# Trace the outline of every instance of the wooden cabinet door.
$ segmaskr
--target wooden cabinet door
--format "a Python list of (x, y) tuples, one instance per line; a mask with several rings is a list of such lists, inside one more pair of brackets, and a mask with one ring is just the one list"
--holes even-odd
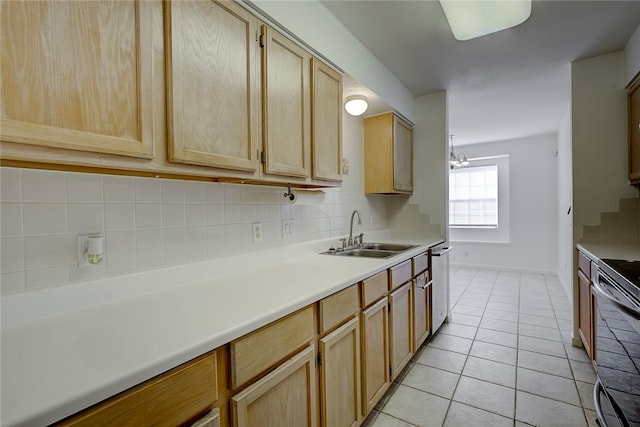
[(258, 20), (247, 11), (233, 2), (204, 0), (200, 1), (173, 1), (165, 6), (165, 34), (167, 61), (167, 76), (168, 152), (170, 161), (245, 171), (258, 172), (257, 151), (259, 144), (260, 96), (259, 85), (259, 61), (257, 43)]
[(312, 133), (312, 179), (331, 181), (341, 181), (342, 137), (342, 75), (313, 57), (312, 62), (312, 91), (311, 95), (312, 99), (311, 121)]
[(231, 398), (231, 406), (233, 423), (233, 427), (256, 427), (289, 425), (287, 426), (314, 427), (317, 421), (316, 392), (317, 383), (315, 370), (316, 362), (315, 350), (314, 346), (310, 345), (282, 364), (266, 376)]
[(2, 69), (0, 76), (0, 140), (49, 147), (149, 158), (154, 157), (152, 95), (153, 81), (152, 62), (151, 3), (143, 1), (11, 1), (2, 3), (0, 10), (0, 50)]
[(413, 131), (411, 125), (394, 115), (393, 130), (393, 139), (394, 137), (393, 151), (394, 155), (393, 160), (393, 171), (394, 189), (401, 192), (413, 192)]
[(390, 386), (389, 369), (390, 365), (389, 360), (388, 321), (388, 299), (384, 297), (361, 313), (362, 355), (362, 370), (363, 416), (369, 414)]
[(630, 88), (628, 99), (628, 164), (629, 180), (634, 184), (640, 184), (640, 79)]
[(262, 26), (263, 60), (262, 88), (263, 92), (263, 147), (265, 155), (265, 173), (276, 175), (305, 178), (309, 176), (310, 140), (310, 106), (309, 93), (310, 55), (303, 49), (273, 29)]
[(428, 281), (428, 277), (424, 274), (421, 274), (414, 279), (413, 302), (414, 323), (413, 338), (413, 352), (415, 353), (420, 346), (426, 339), (430, 333), (431, 314), (430, 311), (430, 299), (431, 285)]
[(319, 341), (320, 361), (321, 418), (323, 427), (353, 427), (359, 424), (361, 416), (360, 369), (360, 344), (359, 321), (358, 317), (353, 317), (351, 320)]
[(413, 320), (412, 311), (412, 282), (410, 281), (393, 292), (389, 293), (390, 313), (390, 352), (391, 374), (391, 380), (395, 379), (411, 358), (413, 354), (412, 327)]
[(387, 113), (364, 118), (365, 150), (365, 194), (409, 194), (413, 192), (413, 130), (411, 125), (398, 117), (393, 113)]
[(593, 359), (592, 346), (592, 341), (593, 334), (592, 327), (593, 323), (592, 318), (592, 298), (589, 279), (585, 276), (581, 270), (578, 270), (578, 279), (579, 323), (578, 322), (579, 333), (588, 355)]

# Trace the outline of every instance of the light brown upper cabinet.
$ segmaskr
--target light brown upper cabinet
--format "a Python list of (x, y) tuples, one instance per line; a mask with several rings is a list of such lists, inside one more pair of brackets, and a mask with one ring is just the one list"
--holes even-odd
[(640, 186), (640, 78), (630, 87), (628, 94), (628, 170), (630, 182), (635, 185)]
[(175, 1), (165, 4), (166, 65), (168, 131), (168, 149), (169, 161), (258, 173), (258, 159), (260, 110), (259, 52), (257, 42), (258, 26), (257, 19), (243, 8), (232, 2), (204, 1)]
[(365, 127), (365, 194), (411, 194), (413, 190), (413, 126), (392, 113), (386, 113), (381, 115), (372, 116), (364, 119)]
[(342, 135), (342, 109), (341, 105), (342, 93), (342, 75), (313, 57), (311, 70), (312, 88), (311, 96), (312, 100), (311, 122), (312, 130), (312, 167), (313, 179), (332, 181), (341, 181)]
[(279, 176), (303, 178), (309, 177), (310, 151), (310, 54), (299, 46), (273, 29), (263, 25), (261, 41), (262, 50), (263, 130), (263, 145), (265, 160), (265, 173)]
[(151, 26), (152, 22), (150, 2), (90, 1), (12, 1), (2, 3), (0, 10), (0, 50), (2, 69), (0, 80), (0, 129), (2, 141), (32, 145), (147, 158), (154, 157), (152, 94), (153, 83)]

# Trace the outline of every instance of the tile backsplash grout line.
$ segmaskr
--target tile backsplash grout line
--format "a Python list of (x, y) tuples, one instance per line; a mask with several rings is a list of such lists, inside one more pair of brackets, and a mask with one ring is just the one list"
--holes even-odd
[[(323, 238), (336, 237), (345, 232), (349, 213), (357, 207), (365, 217), (376, 216), (375, 227), (365, 223), (362, 230), (380, 230), (388, 227), (386, 202), (364, 196), (363, 177), (357, 173), (345, 178), (341, 188), (326, 189), (326, 199), (319, 205), (289, 205), (281, 196), (281, 188), (223, 183), (174, 180), (0, 167), (2, 186), (0, 201), (2, 230), (0, 267), (3, 294), (66, 284), (240, 254)], [(104, 265), (81, 268), (77, 266), (77, 234), (101, 233), (105, 235), (106, 258)], [(262, 222), (265, 239), (256, 244), (251, 240), (250, 225), (254, 222)], [(282, 237), (281, 222), (284, 218), (295, 222), (295, 236), (287, 239)]]

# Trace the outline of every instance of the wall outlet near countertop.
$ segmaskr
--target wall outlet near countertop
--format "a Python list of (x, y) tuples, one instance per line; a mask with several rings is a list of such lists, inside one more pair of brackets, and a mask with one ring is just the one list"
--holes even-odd
[(263, 236), (262, 229), (262, 224), (259, 222), (257, 222), (252, 224), (252, 231), (253, 241), (254, 243), (262, 241)]

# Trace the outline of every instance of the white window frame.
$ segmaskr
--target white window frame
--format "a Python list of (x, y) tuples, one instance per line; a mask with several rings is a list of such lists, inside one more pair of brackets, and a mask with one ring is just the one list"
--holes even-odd
[[(449, 227), (449, 241), (481, 243), (510, 243), (510, 227), (509, 208), (510, 204), (509, 175), (509, 155), (503, 155), (501, 156), (495, 156), (469, 159), (470, 166), (483, 166), (496, 165), (498, 173), (498, 223), (497, 227), (454, 226)], [(447, 225), (449, 221), (449, 208), (448, 191), (447, 194)]]
[[(470, 164), (469, 166), (450, 170), (449, 183), (449, 226), (452, 228), (497, 228), (499, 223), (498, 200), (498, 190), (497, 165), (482, 165)], [(468, 190), (469, 194), (465, 197), (460, 199), (452, 199), (452, 178), (457, 176), (456, 180), (459, 180), (463, 175), (471, 173), (484, 173), (478, 169), (488, 170), (487, 169), (495, 170), (495, 198), (487, 198), (471, 197), (472, 190), (471, 186), (461, 185), (456, 186), (458, 190)], [(451, 221), (453, 206), (459, 202), (461, 207), (469, 209), (471, 204), (479, 204), (483, 205), (478, 212), (481, 214), (479, 223), (456, 223)], [(495, 206), (495, 222), (487, 223), (487, 219), (484, 209), (488, 203)], [(469, 221), (469, 212), (465, 212), (459, 218), (464, 218)], [(489, 187), (485, 184), (484, 189)], [(479, 188), (476, 185), (472, 187)], [(454, 217), (458, 215), (453, 214)]]

